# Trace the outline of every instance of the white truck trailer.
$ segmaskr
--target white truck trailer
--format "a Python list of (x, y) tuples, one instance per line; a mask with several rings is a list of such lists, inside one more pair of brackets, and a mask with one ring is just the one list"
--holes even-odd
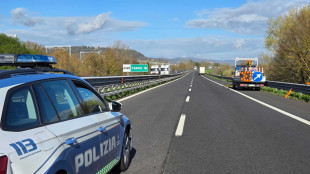
[(204, 74), (205, 74), (205, 67), (199, 67), (199, 75)]
[(171, 73), (171, 70), (170, 65), (161, 65), (160, 74), (162, 75), (166, 75)]
[(160, 70), (159, 65), (152, 65), (151, 68), (151, 74), (158, 75), (160, 74)]

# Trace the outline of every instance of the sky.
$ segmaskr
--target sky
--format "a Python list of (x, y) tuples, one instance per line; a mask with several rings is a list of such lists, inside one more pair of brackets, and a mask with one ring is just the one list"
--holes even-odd
[(29, 41), (38, 43), (44, 46), (97, 46), (106, 47), (111, 46), (117, 41), (121, 41), (132, 49), (139, 51), (146, 56), (155, 58), (160, 57), (168, 58), (183, 57), (190, 57), (206, 59), (229, 60), (239, 57), (257, 57), (265, 51), (264, 39), (269, 19), (286, 14), (289, 9), (309, 4), (310, 0), (185, 0), (80, 0), (0, 0), (0, 33), (11, 34), (16, 34), (21, 41)]

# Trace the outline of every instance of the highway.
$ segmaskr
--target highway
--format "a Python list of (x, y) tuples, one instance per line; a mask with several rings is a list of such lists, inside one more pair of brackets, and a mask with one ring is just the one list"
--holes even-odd
[(310, 105), (307, 103), (278, 96), (261, 91), (253, 91), (243, 90), (235, 91), (226, 87), (224, 82), (200, 76), (196, 73), (191, 73), (180, 79), (127, 99), (119, 101), (124, 105), (122, 111), (133, 123), (133, 142), (132, 161), (128, 170), (123, 173), (198, 173), (290, 173), (310, 173), (310, 167), (310, 122)]

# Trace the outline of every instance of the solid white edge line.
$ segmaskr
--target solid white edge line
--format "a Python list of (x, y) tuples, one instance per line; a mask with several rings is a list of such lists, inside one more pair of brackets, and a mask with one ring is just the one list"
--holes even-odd
[[(308, 125), (310, 125), (310, 121), (307, 120), (299, 117), (290, 113), (280, 109), (268, 104), (254, 98), (240, 92), (232, 89), (231, 88), (227, 88), (230, 90), (245, 97), (262, 105), (267, 107), (280, 113), (296, 120)], [(217, 83), (215, 82), (214, 81), (207, 78), (204, 78), (212, 82)]]
[(126, 100), (141, 94), (149, 91), (160, 87), (171, 83), (174, 82), (175, 82), (183, 78), (189, 74), (185, 75), (182, 77), (178, 79), (171, 81), (167, 83), (162, 84), (158, 86), (153, 87), (143, 91), (137, 93), (121, 99), (115, 101), (120, 102)]
[(239, 94), (247, 98), (256, 102), (269, 108), (274, 110), (287, 116), (294, 119), (299, 121), (305, 124), (310, 125), (310, 121), (304, 119), (290, 113), (280, 109), (268, 104), (256, 99), (242, 93), (238, 91), (232, 90), (234, 89), (228, 89)]
[(176, 136), (182, 136), (185, 122), (186, 115), (185, 114), (181, 114), (181, 116), (176, 130), (175, 135)]
[(187, 96), (186, 101), (187, 102), (189, 102), (190, 98), (190, 96)]

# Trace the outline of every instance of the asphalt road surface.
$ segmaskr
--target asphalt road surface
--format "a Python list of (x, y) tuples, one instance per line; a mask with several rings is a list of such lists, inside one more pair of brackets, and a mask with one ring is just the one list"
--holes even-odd
[(224, 86), (215, 83), (216, 80), (200, 76), (196, 73), (191, 73), (180, 79), (120, 102), (124, 105), (122, 111), (133, 123), (133, 142), (132, 161), (128, 170), (122, 173), (170, 173), (242, 173), (246, 174), (253, 173), (277, 173), (281, 174), (310, 173), (310, 121), (310, 104), (303, 102), (278, 96), (261, 91), (238, 90), (237, 92)]

